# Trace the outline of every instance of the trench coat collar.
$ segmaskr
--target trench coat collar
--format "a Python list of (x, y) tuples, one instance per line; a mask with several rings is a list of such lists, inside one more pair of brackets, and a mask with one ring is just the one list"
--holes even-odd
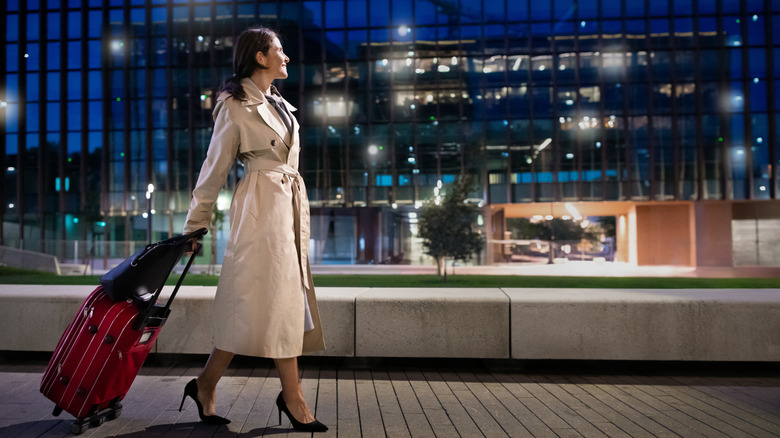
[[(266, 124), (274, 130), (287, 146), (289, 149), (295, 142), (295, 137), (298, 130), (298, 124), (296, 119), (292, 116), (292, 131), (290, 134), (290, 142), (287, 141), (286, 128), (277, 111), (272, 108), (264, 95), (253, 81), (249, 77), (245, 77), (240, 81), (246, 95), (246, 99), (241, 102), (242, 106), (256, 106), (257, 112)], [(282, 99), (285, 105), (290, 112), (298, 110), (290, 104), (283, 97)], [(271, 92), (278, 94), (278, 90), (271, 84)]]

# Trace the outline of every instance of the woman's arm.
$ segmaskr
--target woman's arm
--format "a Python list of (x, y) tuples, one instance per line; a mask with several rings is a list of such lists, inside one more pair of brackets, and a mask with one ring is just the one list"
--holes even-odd
[(239, 129), (231, 117), (230, 104), (226, 101), (231, 98), (219, 100), (213, 113), (215, 123), (213, 132), (205, 161), (202, 166), (197, 183), (193, 191), (193, 195), (184, 229), (184, 234), (202, 228), (209, 228), (214, 204), (236, 159), (240, 141)]

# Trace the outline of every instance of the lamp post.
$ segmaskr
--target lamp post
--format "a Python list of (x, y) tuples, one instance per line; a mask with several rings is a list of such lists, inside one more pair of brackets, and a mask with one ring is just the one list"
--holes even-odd
[(152, 216), (153, 212), (152, 205), (152, 195), (154, 191), (154, 185), (150, 183), (147, 188), (146, 196), (147, 202), (147, 212), (148, 226), (147, 231), (149, 245), (152, 243)]
[(547, 217), (547, 222), (550, 227), (550, 231), (551, 237), (550, 235), (549, 252), (549, 258), (547, 264), (554, 264), (554, 243), (555, 239), (554, 228), (554, 217), (551, 215)]

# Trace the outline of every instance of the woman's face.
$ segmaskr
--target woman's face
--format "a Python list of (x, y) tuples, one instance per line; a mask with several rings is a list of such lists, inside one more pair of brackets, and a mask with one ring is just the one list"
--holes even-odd
[(288, 77), (287, 69), (286, 65), (290, 60), (284, 53), (281, 43), (278, 38), (274, 37), (267, 55), (260, 52), (257, 53), (258, 62), (262, 65), (268, 68), (267, 72), (272, 75), (276, 79), (284, 79)]

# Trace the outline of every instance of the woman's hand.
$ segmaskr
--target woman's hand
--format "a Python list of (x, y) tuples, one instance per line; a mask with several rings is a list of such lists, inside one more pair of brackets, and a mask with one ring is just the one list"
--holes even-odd
[(184, 254), (189, 255), (199, 250), (199, 243), (197, 238), (192, 238), (188, 241), (189, 249)]

